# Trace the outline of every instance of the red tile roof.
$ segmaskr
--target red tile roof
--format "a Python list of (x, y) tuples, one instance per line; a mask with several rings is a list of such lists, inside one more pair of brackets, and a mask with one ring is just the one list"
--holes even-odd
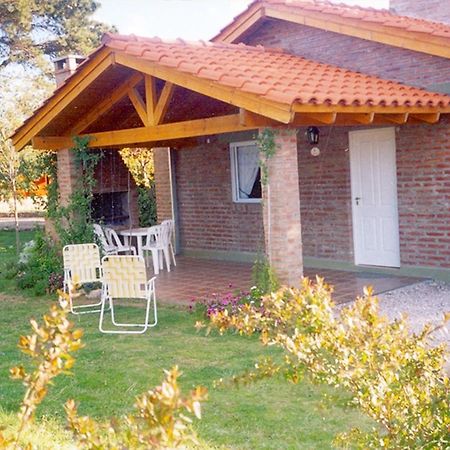
[[(285, 20), (289, 20), (318, 28), (322, 28), (344, 34), (355, 35), (349, 28), (339, 26), (343, 23), (366, 32), (362, 38), (382, 42), (389, 45), (399, 46), (440, 56), (448, 57), (450, 44), (450, 25), (438, 22), (406, 16), (400, 16), (389, 10), (339, 4), (324, 0), (254, 0), (249, 6), (218, 34), (211, 40), (216, 41), (229, 40), (229, 34), (243, 27), (231, 40), (235, 43), (238, 38), (254, 22), (247, 24), (248, 16), (257, 11), (262, 12), (262, 17), (275, 17), (279, 19), (278, 15), (286, 15)], [(443, 47), (436, 53), (436, 47), (426, 47), (426, 43), (432, 42), (434, 46)], [(386, 33), (392, 39), (383, 40), (378, 33)], [(394, 38), (403, 36), (409, 38), (408, 43)], [(414, 45), (414, 40), (420, 40), (421, 45), (418, 50)], [(374, 34), (369, 32), (378, 31)]]
[(257, 0), (251, 4), (260, 3), (275, 6), (288, 8), (293, 11), (314, 11), (342, 17), (361, 20), (362, 22), (375, 23), (388, 27), (392, 27), (408, 31), (424, 33), (436, 36), (444, 37), (450, 39), (450, 25), (443, 23), (422, 19), (398, 15), (389, 10), (383, 9), (368, 8), (359, 6), (334, 3), (323, 0)]
[(215, 83), (234, 88), (238, 91), (254, 94), (268, 100), (286, 105), (301, 104), (355, 106), (363, 105), (376, 106), (419, 106), (446, 107), (450, 106), (450, 96), (431, 92), (326, 64), (316, 62), (276, 50), (237, 44), (202, 42), (191, 43), (180, 40), (165, 42), (159, 39), (107, 34), (103, 40), (104, 45), (115, 51), (120, 52)]

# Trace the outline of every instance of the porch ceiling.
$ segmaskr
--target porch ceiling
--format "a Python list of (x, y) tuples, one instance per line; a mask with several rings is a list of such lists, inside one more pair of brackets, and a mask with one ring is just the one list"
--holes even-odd
[(450, 113), (450, 96), (431, 92), (332, 66), (311, 61), (279, 51), (233, 44), (189, 43), (180, 40), (168, 43), (155, 38), (138, 38), (134, 36), (106, 35), (103, 46), (94, 53), (12, 137), (14, 145), (19, 150), (32, 140), (34, 148), (55, 149), (72, 147), (72, 135), (86, 134), (91, 136), (90, 147), (123, 146), (138, 144), (155, 146), (177, 139), (260, 128), (266, 126), (292, 126), (322, 124), (352, 125), (390, 123), (398, 124), (422, 122), (432, 123), (438, 121), (440, 113)]

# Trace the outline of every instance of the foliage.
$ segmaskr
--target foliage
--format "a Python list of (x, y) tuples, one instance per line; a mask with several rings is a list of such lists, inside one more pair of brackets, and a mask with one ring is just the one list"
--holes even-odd
[(53, 221), (62, 245), (91, 242), (95, 241), (93, 226), (92, 210), (91, 206), (93, 197), (93, 190), (96, 184), (95, 174), (95, 168), (101, 157), (101, 153), (92, 151), (88, 149), (89, 137), (74, 137), (74, 146), (71, 150), (75, 156), (75, 169), (79, 173), (74, 190), (71, 195), (69, 200), (69, 204), (64, 206), (59, 204), (56, 188), (57, 179), (54, 175), (49, 191), (48, 217)]
[[(380, 428), (368, 433), (356, 428), (351, 433), (339, 435), (336, 441), (337, 445), (361, 448), (426, 448), (445, 449), (450, 445), (450, 414), (448, 401), (450, 397), (450, 382), (443, 369), (445, 358), (445, 345), (431, 347), (430, 335), (434, 330), (427, 325), (420, 334), (411, 334), (405, 317), (391, 322), (379, 315), (377, 299), (373, 297), (370, 289), (366, 289), (364, 298), (358, 298), (354, 304), (342, 310), (339, 317), (334, 316), (330, 288), (318, 277), (316, 284), (305, 278), (300, 289), (284, 288), (262, 299), (261, 308), (246, 303), (233, 315), (223, 311), (211, 316), (211, 326), (216, 327), (222, 332), (231, 328), (247, 335), (259, 333), (262, 344), (281, 347), (286, 354), (285, 370), (290, 380), (298, 382), (306, 373), (315, 381), (346, 389), (352, 394), (354, 404), (380, 424)], [(267, 360), (253, 372), (246, 374), (243, 379), (263, 378), (281, 370), (277, 365)]]
[[(136, 401), (136, 414), (130, 414), (122, 419), (114, 419), (107, 423), (99, 423), (88, 417), (79, 417), (74, 400), (69, 400), (65, 406), (69, 427), (73, 432), (77, 448), (97, 449), (102, 448), (176, 448), (197, 442), (194, 433), (190, 428), (191, 420), (185, 413), (201, 418), (201, 402), (206, 400), (206, 389), (197, 386), (188, 396), (183, 396), (178, 385), (178, 379), (181, 374), (175, 367), (168, 371), (162, 385), (139, 396)], [(16, 432), (5, 435), (0, 431), (0, 449), (33, 448), (32, 437), (29, 442), (24, 442), (23, 432), (32, 424), (36, 410), (47, 394), (49, 386), (54, 378), (61, 374), (68, 374), (75, 361), (73, 353), (82, 347), (81, 338), (83, 332), (79, 329), (73, 329), (74, 325), (68, 319), (68, 303), (64, 294), (60, 305), (52, 305), (49, 313), (43, 316), (43, 325), (39, 325), (34, 319), (30, 321), (33, 333), (28, 336), (20, 336), (19, 347), (23, 353), (31, 357), (34, 370), (28, 373), (22, 365), (12, 368), (10, 372), (13, 379), (21, 380), (27, 388), (19, 412), (19, 426)]]
[[(53, 418), (62, 428), (65, 416), (62, 405), (69, 397), (80, 403), (79, 415), (88, 415), (100, 421), (108, 421), (110, 417), (121, 417), (131, 412), (135, 398), (150, 387), (160, 385), (164, 368), (170, 368), (176, 363), (184, 371), (179, 383), (185, 393), (198, 384), (209, 388), (208, 402), (202, 408), (202, 420), (192, 425), (206, 449), (232, 448), (244, 450), (302, 448), (314, 450), (330, 449), (334, 434), (364, 424), (370, 429), (373, 423), (364, 417), (356, 408), (347, 406), (348, 396), (344, 390), (334, 391), (326, 385), (314, 385), (307, 381), (299, 384), (286, 383), (281, 375), (266, 381), (251, 384), (246, 389), (214, 389), (214, 381), (251, 368), (260, 355), (271, 356), (276, 360), (283, 357), (279, 349), (272, 347), (262, 348), (256, 337), (243, 338), (231, 332), (222, 337), (215, 334), (208, 337), (195, 331), (193, 324), (201, 317), (194, 314), (186, 314), (186, 308), (160, 303), (158, 307), (159, 326), (152, 329), (151, 334), (115, 338), (106, 337), (98, 331), (98, 314), (88, 314), (76, 317), (77, 328), (84, 328), (83, 342), (87, 344), (77, 357), (72, 376), (56, 378), (47, 397), (37, 410), (36, 424), (41, 431)], [(10, 295), (0, 292), (0, 326), (2, 337), (0, 341), (0, 406), (11, 418), (21, 400), (22, 386), (5, 376), (10, 366), (17, 365), (16, 335), (29, 334), (26, 321), (30, 314), (39, 317), (46, 312), (52, 299), (48, 296), (31, 299), (10, 289)], [(0, 231), (0, 291), (10, 287), (2, 279), (2, 262), (14, 257), (14, 250), (8, 243), (13, 241), (13, 231)], [(125, 306), (117, 312), (118, 318), (137, 323), (142, 319), (143, 309)], [(49, 446), (35, 444), (42, 450), (58, 447), (49, 440)], [(21, 232), (22, 242), (33, 237), (30, 232)], [(5, 434), (12, 432), (9, 418)], [(0, 413), (0, 427), (4, 424)]]
[(87, 53), (99, 45), (101, 35), (110, 28), (90, 18), (100, 6), (99, 2), (91, 0), (48, 0), (44, 1), (30, 0), (26, 1), (16, 0), (0, 1), (0, 16), (2, 20), (0, 26), (0, 68), (15, 63), (21, 64), (33, 68), (45, 66), (45, 60), (59, 55), (71, 53)]
[(276, 291), (280, 286), (279, 282), (275, 273), (266, 258), (258, 254), (257, 259), (256, 259), (252, 268), (252, 276), (253, 282), (259, 292), (263, 295)]
[(153, 150), (145, 148), (125, 148), (119, 151), (124, 162), (131, 174), (138, 188), (139, 225), (143, 227), (153, 225), (157, 223), (156, 211), (156, 201), (154, 175), (154, 165)]
[(139, 396), (136, 400), (135, 408), (136, 412), (127, 416), (120, 420), (116, 419), (106, 423), (100, 423), (88, 417), (79, 417), (74, 401), (67, 402), (65, 406), (70, 429), (74, 432), (75, 437), (81, 448), (94, 449), (100, 448), (169, 449), (183, 447), (187, 444), (193, 444), (197, 443), (195, 435), (189, 427), (191, 420), (185, 413), (195, 414), (196, 418), (201, 419), (201, 402), (206, 400), (206, 389), (197, 386), (187, 397), (182, 396), (178, 383), (178, 379), (181, 374), (176, 366), (169, 371), (165, 371), (165, 378), (162, 385)]
[(264, 128), (258, 135), (257, 143), (260, 157), (259, 160), (261, 171), (261, 183), (264, 187), (268, 184), (269, 176), (268, 165), (268, 161), (276, 154), (277, 146), (275, 142), (275, 131), (270, 128)]
[(125, 164), (133, 177), (134, 180), (138, 186), (145, 187), (149, 189), (153, 187), (154, 183), (154, 167), (153, 150), (145, 148), (124, 148), (119, 152)]
[(41, 231), (37, 231), (35, 236), (34, 245), (27, 250), (27, 257), (16, 265), (16, 276), (17, 286), (21, 289), (31, 289), (34, 295), (42, 295), (49, 292), (54, 292), (62, 286), (62, 262), (58, 248), (52, 240)]
[(157, 224), (156, 198), (155, 193), (155, 188), (154, 183), (151, 188), (141, 187), (143, 186), (138, 186), (138, 197), (139, 219), (139, 225), (142, 227), (148, 227)]
[[(22, 366), (13, 367), (10, 371), (12, 378), (22, 381), (26, 388), (25, 394), (19, 412), (19, 426), (17, 432), (12, 436), (7, 438), (0, 433), (0, 448), (18, 448), (21, 442), (22, 434), (28, 424), (32, 422), (37, 408), (47, 394), (49, 386), (54, 378), (63, 373), (67, 373), (72, 368), (74, 361), (73, 353), (81, 348), (81, 329), (73, 330), (73, 325), (67, 318), (68, 310), (63, 307), (52, 305), (50, 312), (43, 317), (43, 325), (39, 325), (34, 319), (30, 320), (32, 331), (31, 335), (20, 337), (19, 346), (22, 352), (31, 358), (34, 369), (31, 373)], [(24, 448), (32, 448), (30, 442)]]

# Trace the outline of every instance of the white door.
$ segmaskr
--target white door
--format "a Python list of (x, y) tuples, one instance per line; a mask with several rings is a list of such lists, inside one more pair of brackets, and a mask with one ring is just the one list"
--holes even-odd
[(396, 160), (395, 135), (395, 128), (384, 128), (380, 129), (355, 131), (349, 133), (350, 149), (351, 183), (355, 264), (395, 267), (400, 267), (399, 231), (398, 223)]

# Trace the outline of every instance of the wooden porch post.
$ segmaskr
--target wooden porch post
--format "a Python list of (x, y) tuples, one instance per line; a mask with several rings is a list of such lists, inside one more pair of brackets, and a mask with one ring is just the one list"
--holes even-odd
[(268, 161), (269, 177), (268, 185), (264, 188), (263, 199), (263, 212), (266, 252), (269, 262), (282, 284), (293, 286), (298, 286), (303, 273), (303, 265), (302, 242), (300, 206), (299, 179), (297, 143), (297, 134), (295, 129), (275, 130), (276, 154)]

